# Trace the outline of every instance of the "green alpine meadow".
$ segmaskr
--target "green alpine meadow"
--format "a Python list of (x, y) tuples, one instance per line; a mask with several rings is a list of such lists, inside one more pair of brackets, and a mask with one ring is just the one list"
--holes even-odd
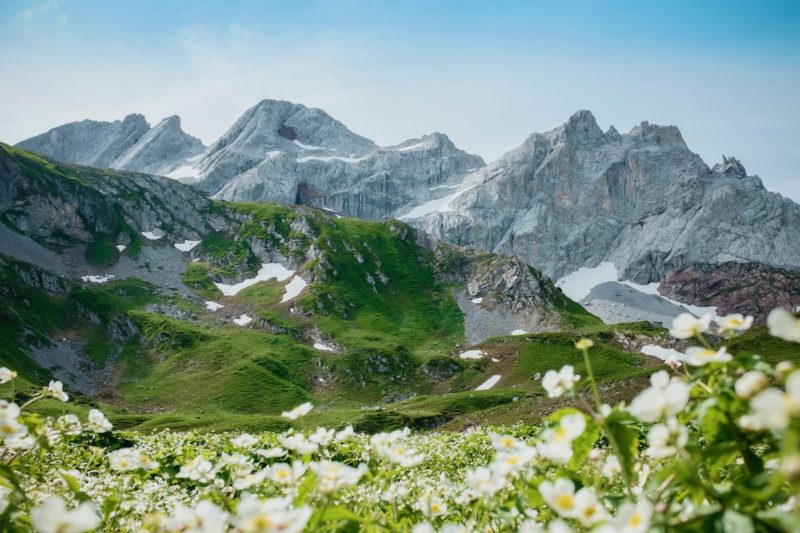
[(800, 5), (786, 0), (646, 3), (632, 1), (492, 2), (349, 0), (171, 1), (22, 0), (0, 3), (0, 515), (0, 533), (797, 533), (800, 529), (800, 192), (798, 186)]

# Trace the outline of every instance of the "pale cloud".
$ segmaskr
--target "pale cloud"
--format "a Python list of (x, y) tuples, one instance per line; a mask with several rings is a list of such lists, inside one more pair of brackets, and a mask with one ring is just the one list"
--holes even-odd
[(28, 32), (38, 31), (42, 29), (42, 25), (65, 25), (68, 19), (67, 15), (62, 9), (60, 0), (37, 0), (28, 7), (22, 10), (17, 17), (16, 21), (19, 29)]

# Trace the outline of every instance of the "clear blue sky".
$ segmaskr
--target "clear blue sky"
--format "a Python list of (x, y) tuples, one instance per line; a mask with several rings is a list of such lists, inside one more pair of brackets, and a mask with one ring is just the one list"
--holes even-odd
[(460, 146), (489, 160), (520, 144), (529, 133), (554, 128), (579, 108), (591, 109), (604, 129), (613, 124), (624, 132), (642, 120), (679, 126), (690, 147), (713, 165), (723, 153), (740, 158), (750, 173), (760, 174), (769, 188), (800, 200), (800, 1), (485, 1), (350, 0), (338, 1), (226, 1), (0, 0), (0, 140), (15, 142), (64, 122), (89, 118), (112, 120), (131, 112), (142, 112), (153, 123), (170, 114), (180, 114), (185, 129), (210, 144), (248, 107), (263, 98), (281, 98), (323, 108), (357, 132), (386, 145), (433, 131), (444, 131)]

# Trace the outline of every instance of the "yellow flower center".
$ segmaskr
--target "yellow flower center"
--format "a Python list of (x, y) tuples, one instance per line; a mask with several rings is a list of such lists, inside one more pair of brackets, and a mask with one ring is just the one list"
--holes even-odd
[(567, 437), (567, 433), (566, 429), (562, 426), (559, 426), (555, 431), (555, 436), (554, 440), (557, 441), (561, 441), (566, 439)]
[(698, 356), (703, 357), (711, 357), (715, 356), (717, 352), (713, 350), (705, 349), (699, 352), (698, 351)]
[(514, 439), (510, 437), (506, 437), (502, 439), (501, 438), (501, 442), (502, 446), (508, 448), (513, 446), (514, 444)]
[(251, 524), (253, 527), (252, 529), (256, 531), (262, 531), (270, 529), (272, 525), (272, 521), (270, 519), (267, 515), (258, 515), (252, 519)]
[(277, 470), (276, 473), (276, 477), (281, 479), (285, 479), (289, 477), (289, 472), (286, 470)]
[(441, 507), (439, 504), (435, 504), (435, 503), (430, 506), (431, 513), (437, 514), (441, 512)]
[(642, 522), (642, 518), (640, 513), (637, 510), (630, 518), (627, 524), (631, 527), (635, 527), (639, 526)]
[(574, 497), (570, 494), (564, 493), (566, 494), (559, 494), (555, 499), (556, 506), (567, 511), (573, 510), (574, 506)]

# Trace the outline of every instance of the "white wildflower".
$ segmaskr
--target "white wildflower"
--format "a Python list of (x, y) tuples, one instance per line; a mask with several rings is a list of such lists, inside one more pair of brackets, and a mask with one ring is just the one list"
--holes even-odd
[(258, 439), (255, 437), (247, 433), (242, 433), (242, 434), (230, 440), (231, 445), (235, 447), (235, 448), (246, 449), (251, 447), (258, 443)]
[(565, 393), (573, 390), (575, 386), (580, 380), (580, 375), (574, 375), (574, 368), (570, 365), (564, 365), (558, 372), (551, 370), (546, 372), (542, 380), (542, 386), (547, 391), (549, 398), (556, 398), (561, 396)]
[(30, 520), (35, 530), (41, 533), (82, 533), (96, 528), (102, 520), (94, 504), (90, 502), (82, 503), (72, 510), (68, 510), (64, 502), (60, 497), (48, 496), (41, 504), (30, 511)]
[(647, 440), (650, 447), (645, 451), (650, 457), (659, 458), (668, 457), (674, 455), (681, 449), (685, 447), (688, 441), (688, 432), (687, 428), (681, 425), (676, 418), (671, 417), (667, 419), (665, 424), (657, 424), (651, 427), (647, 435)]
[(260, 499), (251, 495), (246, 495), (239, 502), (234, 523), (238, 531), (245, 533), (299, 533), (304, 529), (311, 515), (311, 508), (307, 506), (295, 508), (291, 506), (291, 501), (287, 498), (280, 498)]
[(672, 327), (668, 332), (674, 337), (680, 339), (687, 339), (708, 331), (712, 319), (710, 314), (705, 314), (700, 319), (689, 313), (682, 313), (673, 320)]
[(211, 462), (198, 455), (189, 463), (182, 466), (176, 476), (179, 478), (185, 478), (202, 483), (207, 483), (215, 479), (217, 470)]
[(749, 371), (742, 375), (735, 383), (735, 390), (738, 396), (744, 399), (749, 399), (766, 387), (768, 382), (766, 375), (759, 371)]
[(110, 432), (113, 426), (107, 419), (103, 413), (97, 409), (91, 409), (88, 416), (88, 422), (86, 425), (87, 428), (97, 433)]
[(793, 314), (781, 308), (777, 308), (770, 312), (767, 319), (767, 324), (770, 335), (791, 342), (800, 343), (800, 319), (796, 318)]
[(9, 369), (5, 367), (0, 367), (0, 384), (4, 384), (9, 382), (17, 377), (17, 372)]
[(316, 443), (310, 442), (303, 434), (300, 433), (289, 436), (285, 436), (279, 437), (279, 441), (284, 448), (291, 450), (301, 455), (306, 455), (311, 454), (317, 451), (319, 447)]
[(69, 398), (68, 394), (63, 391), (63, 384), (59, 381), (50, 381), (47, 387), (44, 389), (43, 394), (46, 396), (51, 396), (63, 402), (67, 402)]
[(140, 458), (138, 451), (133, 448), (123, 448), (109, 453), (108, 456), (109, 463), (112, 470), (121, 471), (129, 471), (136, 470), (142, 467), (139, 460)]
[(314, 433), (310, 435), (308, 440), (322, 447), (326, 446), (331, 442), (332, 442), (335, 436), (335, 430), (331, 429), (329, 430), (323, 427), (318, 427)]
[(288, 452), (284, 449), (280, 447), (274, 447), (267, 449), (259, 449), (254, 452), (261, 457), (268, 458), (275, 458), (282, 457), (286, 456)]
[(336, 433), (335, 438), (335, 442), (342, 442), (352, 437), (355, 433), (354, 429), (352, 425), (348, 425), (348, 426), (341, 430)]
[(676, 415), (684, 409), (689, 399), (689, 388), (687, 384), (677, 378), (670, 380), (668, 373), (664, 371), (660, 371), (653, 374), (650, 379), (652, 386), (640, 393), (631, 403), (629, 410), (636, 418), (646, 422), (655, 422), (666, 416)]
[(578, 413), (566, 415), (560, 419), (558, 427), (546, 429), (542, 434), (543, 441), (538, 448), (541, 455), (545, 458), (555, 462), (565, 464), (570, 460), (573, 454), (572, 446), (572, 442), (584, 432), (586, 423), (583, 415)]
[(785, 383), (786, 393), (775, 387), (769, 388), (759, 393), (751, 399), (750, 404), (753, 418), (752, 423), (754, 427), (778, 431), (786, 430), (792, 417), (800, 413), (800, 371), (791, 373)]
[(221, 533), (227, 530), (227, 522), (229, 515), (218, 506), (207, 500), (203, 500), (194, 507), (190, 507), (180, 504), (175, 507), (171, 512), (169, 517), (164, 519), (161, 524), (162, 528), (169, 532), (194, 533)]
[(322, 461), (309, 463), (308, 467), (317, 477), (317, 487), (320, 492), (328, 493), (343, 487), (356, 485), (361, 478), (367, 471), (366, 465), (360, 464), (358, 468), (351, 467), (339, 462), (326, 460)]
[(77, 416), (73, 414), (68, 414), (60, 417), (56, 420), (56, 427), (63, 435), (74, 436), (81, 434), (81, 423)]
[(566, 517), (571, 517), (575, 516), (576, 505), (575, 498), (575, 488), (574, 484), (571, 480), (564, 478), (558, 478), (554, 482), (544, 481), (538, 486), (538, 490), (547, 504), (560, 515)]
[(573, 516), (585, 527), (590, 527), (607, 519), (608, 515), (607, 511), (602, 505), (594, 491), (588, 487), (583, 487), (574, 495), (574, 512)]
[(753, 323), (753, 318), (751, 315), (746, 317), (741, 314), (731, 314), (722, 318), (719, 324), (719, 334), (722, 334), (726, 332), (741, 332), (750, 329)]
[(727, 353), (727, 349), (724, 346), (716, 350), (700, 347), (689, 347), (682, 359), (688, 364), (694, 366), (702, 366), (709, 363), (715, 363), (728, 362), (732, 360), (731, 354)]

